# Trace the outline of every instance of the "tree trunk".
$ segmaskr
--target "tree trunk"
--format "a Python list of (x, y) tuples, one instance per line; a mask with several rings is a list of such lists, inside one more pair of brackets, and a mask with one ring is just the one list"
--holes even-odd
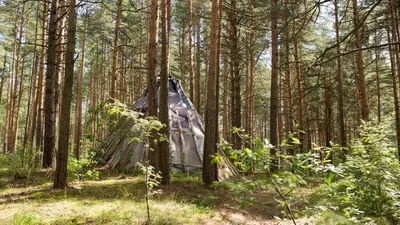
[[(356, 37), (355, 44), (357, 50), (358, 50), (356, 54), (356, 61), (358, 77), (357, 78), (358, 93), (360, 101), (361, 107), (361, 119), (365, 121), (369, 121), (369, 109), (367, 99), (365, 81), (364, 67), (363, 60), (362, 46), (361, 39), (361, 32), (360, 28), (357, 28), (355, 34), (355, 39)], [(352, 0), (353, 2), (353, 13), (354, 17), (353, 18), (355, 27), (358, 26), (359, 22), (359, 14), (358, 9), (357, 0)]]
[[(168, 101), (169, 93), (168, 89), (169, 79), (169, 70), (168, 65), (169, 57), (168, 40), (169, 42), (168, 33), (169, 33), (167, 21), (167, 9), (169, 8), (169, 4), (172, 4), (170, 0), (162, 0), (161, 17), (161, 24), (162, 28), (161, 35), (162, 48), (161, 57), (161, 68), (160, 75), (161, 73), (160, 88), (160, 102), (159, 119), (165, 126), (160, 130), (160, 134), (164, 135), (169, 138), (169, 105)], [(170, 156), (169, 141), (165, 140), (158, 142), (159, 160), (160, 170), (162, 174), (162, 178), (161, 183), (165, 185), (170, 185)]]
[[(380, 74), (379, 67), (379, 56), (378, 49), (376, 48), (374, 49), (375, 57), (375, 67), (377, 90), (377, 106), (378, 122), (381, 122), (381, 101), (380, 84), (380, 79), (379, 72)], [(375, 44), (378, 45), (377, 36), (377, 34), (375, 34)]]
[[(23, 31), (23, 27), (25, 22), (24, 14), (25, 10), (25, 6), (26, 2), (22, 3), (21, 20), (19, 26), (19, 30), (18, 34), (16, 56), (15, 64), (13, 72), (14, 74), (13, 82), (14, 86), (11, 93), (13, 94), (12, 98), (10, 124), (10, 129), (11, 133), (8, 145), (9, 149), (9, 152), (15, 152), (17, 147), (16, 144), (17, 136), (19, 111), (18, 109), (16, 110), (17, 103), (18, 99), (18, 94), (21, 90), (22, 92), (21, 86), (18, 90), (18, 79), (19, 71), (21, 56), (21, 51)], [(22, 74), (20, 78), (21, 80), (22, 78)], [(14, 61), (13, 60), (13, 65), (14, 65)]]
[(199, 15), (198, 16), (196, 28), (197, 29), (196, 36), (196, 66), (195, 85), (195, 98), (194, 100), (196, 109), (200, 110), (201, 102), (200, 100), (201, 98), (200, 84), (201, 78), (201, 14), (200, 16), (201, 12), (200, 2), (199, 1), (198, 11)]
[[(295, 129), (300, 130), (300, 136), (301, 150), (303, 153), (304, 149), (304, 143), (305, 139), (304, 137), (303, 110), (303, 86), (302, 81), (303, 83), (300, 67), (298, 47), (298, 35), (296, 29), (296, 21), (294, 16), (293, 15), (292, 29), (293, 27), (292, 34), (294, 48), (294, 52), (295, 68), (296, 76), (298, 104), (298, 127)], [(296, 10), (293, 6), (293, 11)]]
[(271, 36), (272, 44), (272, 60), (271, 83), (271, 92), (270, 115), (270, 142), (273, 147), (271, 150), (272, 161), (271, 162), (271, 171), (275, 172), (279, 169), (277, 157), (276, 153), (278, 146), (278, 129), (277, 125), (278, 109), (278, 39), (277, 18), (278, 16), (276, 10), (278, 9), (277, 4), (277, 0), (271, 0), (272, 5), (271, 6), (271, 24), (272, 38)]
[[(75, 158), (79, 160), (80, 156), (80, 143), (82, 132), (82, 101), (83, 97), (82, 97), (84, 77), (85, 65), (86, 42), (87, 37), (88, 15), (87, 8), (86, 10), (86, 14), (85, 18), (84, 27), (82, 43), (82, 55), (81, 60), (80, 71), (78, 76), (77, 87), (76, 108), (75, 116), (74, 141), (74, 154)], [(92, 94), (91, 92), (88, 94)], [(96, 76), (97, 74), (93, 75)]]
[(21, 68), (21, 73), (19, 87), (19, 91), (17, 97), (18, 95), (18, 102), (16, 108), (17, 111), (16, 111), (14, 127), (14, 132), (13, 136), (14, 138), (13, 142), (15, 146), (14, 147), (14, 152), (16, 152), (16, 143), (18, 131), (19, 117), (20, 108), (22, 96), (24, 90), (23, 83), (24, 65), (24, 59), (23, 59)]
[[(389, 44), (389, 51), (391, 67), (392, 77), (392, 82), (394, 93), (393, 92), (394, 98), (394, 102), (396, 122), (396, 134), (397, 140), (398, 156), (400, 161), (400, 118), (399, 105), (397, 92), (396, 75), (395, 77), (396, 71), (396, 67), (397, 69), (397, 75), (400, 81), (400, 63), (399, 50), (399, 46), (395, 45), (393, 47)], [(389, 10), (391, 25), (391, 29), (389, 27), (388, 30), (388, 41), (389, 43), (393, 42), (397, 42), (396, 23), (395, 14), (393, 10), (393, 8), (394, 4), (393, 4), (392, 0), (390, 0), (388, 8)], [(391, 30), (391, 36), (390, 37), (389, 29)], [(400, 87), (400, 82), (399, 85)]]
[[(249, 128), (248, 133), (252, 139), (254, 132), (254, 123), (255, 119), (254, 108), (255, 107), (254, 102), (254, 80), (255, 64), (254, 43), (255, 42), (254, 37), (254, 32), (253, 30), (250, 34), (249, 53), (250, 60), (249, 73)], [(253, 4), (251, 4), (251, 9), (253, 9)]]
[[(395, 57), (393, 56), (394, 52), (393, 53), (393, 48), (390, 44), (389, 47), (389, 51), (391, 70), (393, 91), (394, 105), (395, 114), (396, 128), (397, 145), (398, 151), (398, 157), (400, 157), (400, 118), (399, 105), (397, 91), (396, 73), (395, 69), (396, 71)], [(394, 40), (391, 40), (391, 36), (390, 31), (389, 33), (390, 28), (388, 28), (387, 33), (388, 38), (388, 42), (390, 43)], [(393, 11), (390, 9), (391, 7), (389, 6), (389, 11)], [(394, 32), (392, 29), (392, 36)]]
[[(157, 83), (156, 79), (157, 59), (157, 50), (158, 28), (158, 0), (151, 0), (150, 12), (149, 31), (148, 54), (147, 58), (148, 62), (147, 87), (148, 85), (148, 116), (157, 117)], [(158, 153), (155, 148), (155, 144), (154, 141), (156, 137), (156, 132), (152, 132), (152, 134), (149, 140), (149, 149), (150, 147), (149, 155), (149, 159), (150, 163), (155, 169), (155, 171), (159, 171), (158, 157), (159, 157)]]
[(217, 167), (216, 163), (211, 163), (213, 157), (217, 152), (217, 138), (215, 134), (217, 133), (217, 124), (218, 118), (216, 117), (218, 110), (215, 106), (216, 104), (216, 82), (217, 76), (216, 72), (217, 62), (217, 44), (219, 24), (218, 16), (219, 8), (219, 4), (218, 0), (213, 0), (212, 3), (211, 20), (210, 43), (210, 58), (209, 73), (207, 83), (207, 102), (206, 106), (205, 129), (205, 141), (204, 146), (203, 167), (203, 171), (202, 175), (203, 181), (206, 185), (211, 185), (213, 182), (218, 180)]
[(112, 72), (111, 93), (111, 97), (116, 99), (117, 95), (116, 87), (117, 83), (117, 74), (118, 54), (118, 42), (120, 30), (120, 24), (122, 8), (122, 0), (118, 0), (117, 3), (117, 7), (116, 22), (114, 38), (113, 57)]
[(339, 42), (340, 44), (340, 35), (339, 16), (339, 11), (338, 7), (339, 0), (335, 0), (334, 2), (335, 14), (335, 23), (336, 43), (337, 47), (336, 48), (337, 55), (339, 56), (337, 60), (337, 81), (338, 103), (338, 109), (339, 115), (338, 115), (340, 134), (340, 146), (345, 147), (346, 147), (347, 143), (346, 142), (345, 123), (344, 118), (344, 108), (342, 76), (342, 63), (341, 52)]
[(54, 83), (55, 89), (55, 102), (54, 100), (55, 108), (55, 124), (56, 144), (58, 141), (58, 135), (59, 125), (58, 127), (59, 116), (60, 100), (59, 102), (60, 96), (60, 80), (61, 82), (63, 76), (62, 75), (62, 69), (64, 50), (64, 36), (66, 12), (66, 4), (65, 0), (59, 0), (59, 15), (60, 15), (59, 19), (57, 43), (57, 59), (55, 85)]
[[(142, 11), (140, 11), (140, 37), (139, 56), (139, 65), (140, 69), (139, 70), (138, 87), (139, 95), (143, 94), (142, 93), (142, 89), (143, 73), (143, 65), (142, 61), (143, 51), (143, 24)], [(142, 9), (143, 7), (143, 0), (140, 0), (140, 3)]]
[(59, 189), (63, 189), (67, 187), (67, 173), (68, 151), (69, 145), (70, 123), (70, 111), (72, 99), (73, 78), (74, 66), (74, 60), (76, 37), (76, 21), (77, 17), (76, 8), (76, 0), (71, 0), (69, 7), (68, 29), (67, 36), (67, 42), (65, 60), (65, 75), (63, 85), (62, 100), (61, 104), (60, 117), (60, 127), (64, 129), (59, 129), (59, 137), (56, 169), (54, 177), (54, 183), (53, 187)]
[(42, 30), (42, 41), (41, 46), (42, 46), (40, 59), (39, 76), (38, 86), (37, 103), (37, 116), (36, 137), (36, 151), (41, 151), (42, 147), (43, 131), (42, 114), (43, 102), (43, 97), (44, 75), (44, 70), (46, 47), (45, 49), (46, 43), (46, 38), (47, 22), (48, 6), (48, 2), (43, 2), (43, 7), (44, 7), (43, 11)]
[[(241, 128), (241, 100), (240, 81), (239, 60), (238, 33), (237, 24), (238, 22), (236, 14), (237, 13), (236, 6), (236, 0), (231, 0), (230, 24), (230, 28), (231, 50), (230, 48), (231, 54), (231, 73), (232, 79), (231, 83), (232, 89), (231, 97), (232, 123), (232, 127)], [(241, 137), (237, 134), (233, 134), (232, 140), (235, 149), (241, 149), (242, 143)]]
[(193, 47), (192, 40), (192, 16), (192, 7), (192, 0), (189, 0), (188, 7), (189, 8), (188, 15), (188, 33), (189, 47), (188, 45), (189, 51), (189, 93), (190, 93), (189, 96), (190, 100), (193, 100), (194, 98), (194, 76), (192, 55), (192, 45)]
[[(289, 27), (286, 27), (285, 30), (285, 59), (285, 74), (286, 88), (285, 92), (286, 102), (286, 119), (287, 135), (288, 139), (293, 133), (293, 116), (292, 89), (291, 73), (290, 62), (290, 50), (289, 41), (290, 43), (289, 36)], [(286, 23), (288, 22), (286, 18)]]
[(185, 56), (185, 29), (184, 22), (182, 22), (182, 26), (180, 30), (181, 32), (181, 36), (179, 44), (180, 44), (179, 48), (180, 52), (180, 66), (181, 84), (184, 89), (185, 89), (185, 62), (184, 58), (185, 60), (184, 54)]
[(55, 152), (55, 115), (54, 117), (55, 109), (55, 98), (56, 62), (57, 52), (56, 54), (57, 40), (57, 27), (58, 15), (57, 0), (52, 0), (51, 3), (50, 17), (48, 39), (47, 62), (45, 93), (44, 109), (45, 115), (45, 122), (44, 143), (42, 168), (48, 168), (53, 166), (53, 156)]
[[(37, 83), (37, 66), (39, 59), (37, 49), (38, 26), (39, 22), (38, 11), (39, 13), (39, 8), (37, 8), (36, 12), (35, 31), (34, 48), (33, 52), (34, 52), (33, 58), (32, 69), (31, 79), (30, 96), (29, 94), (30, 102), (30, 109), (28, 110), (29, 114), (29, 118), (27, 119), (27, 129), (24, 140), (23, 148), (26, 149), (26, 146), (29, 141), (28, 156), (31, 157), (32, 155), (32, 150), (33, 146), (34, 134), (36, 123), (36, 119), (37, 107), (36, 103)], [(31, 161), (29, 158), (27, 163), (31, 163)]]
[(216, 132), (215, 134), (217, 138), (217, 142), (218, 144), (220, 139), (219, 118), (219, 100), (220, 94), (219, 90), (220, 88), (220, 65), (221, 49), (222, 29), (223, 4), (223, 0), (219, 0), (219, 6), (218, 25), (217, 41), (216, 58), (215, 72), (216, 80), (216, 85), (215, 89), (216, 93), (215, 92), (216, 97), (215, 102), (216, 111), (216, 115), (215, 115), (217, 119), (216, 122)]
[(2, 101), (2, 95), (4, 82), (6, 78), (5, 76), (6, 68), (6, 64), (7, 54), (5, 51), (4, 58), (3, 67), (1, 76), (0, 91), (0, 105)]
[(325, 72), (324, 81), (325, 82), (324, 89), (324, 102), (325, 108), (324, 106), (325, 113), (324, 111), (325, 117), (324, 116), (325, 128), (325, 146), (329, 148), (331, 147), (332, 135), (332, 126), (331, 128), (332, 120), (332, 101), (331, 88), (330, 90), (331, 85), (330, 76), (329, 72)]
[(9, 83), (8, 96), (8, 111), (7, 109), (8, 116), (6, 119), (6, 133), (7, 139), (5, 142), (5, 148), (6, 148), (8, 152), (12, 152), (13, 150), (12, 144), (13, 136), (12, 137), (13, 131), (13, 124), (15, 107), (14, 100), (14, 98), (16, 90), (13, 85), (17, 85), (16, 73), (15, 72), (16, 53), (18, 38), (18, 21), (20, 9), (20, 5), (18, 3), (16, 14), (14, 25), (13, 45), (12, 60)]
[(227, 141), (229, 141), (229, 136), (228, 111), (228, 73), (229, 75), (228, 68), (227, 53), (224, 53), (224, 83), (223, 106), (223, 138)]
[[(389, 0), (389, 9), (391, 28), (391, 34), (392, 42), (398, 42), (397, 33), (397, 26), (395, 12), (394, 13), (395, 7), (395, 2), (394, 4), (393, 0)], [(392, 50), (393, 56), (395, 60), (394, 60), (396, 63), (397, 73), (399, 81), (399, 86), (400, 84), (400, 58), (399, 54), (400, 48), (398, 44), (397, 44), (393, 46)]]

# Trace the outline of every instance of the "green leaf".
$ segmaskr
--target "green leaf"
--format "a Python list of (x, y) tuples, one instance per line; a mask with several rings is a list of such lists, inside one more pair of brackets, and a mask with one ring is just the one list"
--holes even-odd
[(334, 177), (334, 174), (333, 173), (329, 173), (329, 174), (328, 178), (326, 182), (329, 186), (330, 185)]

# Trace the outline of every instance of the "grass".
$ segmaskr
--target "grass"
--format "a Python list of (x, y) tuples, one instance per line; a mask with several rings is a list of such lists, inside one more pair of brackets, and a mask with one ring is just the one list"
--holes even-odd
[[(51, 171), (41, 171), (33, 173), (27, 180), (14, 180), (12, 173), (0, 172), (0, 224), (147, 224), (146, 206), (144, 201), (145, 187), (143, 176), (122, 175), (104, 172), (99, 181), (70, 182), (70, 188), (63, 190), (55, 190), (51, 188)], [(277, 224), (273, 216), (285, 217), (275, 200), (276, 194), (262, 177), (250, 177), (240, 180), (220, 182), (210, 188), (206, 188), (202, 183), (200, 175), (173, 174), (173, 181), (171, 186), (161, 188), (161, 194), (151, 196), (150, 205), (152, 224)]]

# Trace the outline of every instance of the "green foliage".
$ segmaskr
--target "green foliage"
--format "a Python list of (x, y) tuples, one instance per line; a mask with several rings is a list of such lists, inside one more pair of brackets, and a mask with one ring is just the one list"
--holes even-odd
[[(247, 172), (252, 170), (255, 171), (264, 171), (268, 167), (269, 163), (270, 155), (269, 151), (270, 147), (269, 143), (258, 138), (251, 140), (250, 146), (253, 148), (237, 149), (233, 149), (233, 145), (224, 141), (221, 145), (222, 150), (227, 154), (228, 158), (230, 158), (238, 169), (243, 172)], [(244, 135), (240, 137), (245, 137)]]
[(160, 185), (160, 182), (159, 182), (162, 177), (161, 177), (160, 173), (155, 171), (153, 166), (150, 165), (146, 166), (142, 165), (141, 163), (137, 163), (136, 165), (142, 172), (146, 177), (145, 176), (146, 180), (145, 181), (148, 188), (149, 192), (150, 195), (159, 193), (159, 190), (155, 191), (153, 190), (156, 188)]
[[(383, 124), (377, 124), (373, 122), (368, 123), (363, 123), (360, 130), (360, 137), (353, 142), (345, 162), (339, 166), (335, 172), (343, 178), (340, 182), (334, 183), (329, 187), (329, 196), (338, 207), (338, 211), (342, 213), (351, 220), (357, 223), (374, 223), (385, 224), (384, 220), (397, 225), (400, 221), (400, 190), (399, 186), (400, 170), (400, 166), (396, 154), (396, 150), (386, 136), (387, 127)], [(329, 176), (327, 183), (332, 183)]]
[(77, 159), (72, 155), (70, 155), (68, 159), (68, 174), (71, 179), (76, 180), (98, 180), (99, 178), (100, 172), (94, 167), (96, 166), (98, 162), (91, 157), (85, 158)]
[(17, 173), (22, 176), (27, 177), (29, 177), (32, 172), (36, 170), (33, 162), (31, 162), (33, 158), (34, 157), (27, 156), (30, 154), (23, 154), (21, 153), (23, 152), (19, 151), (16, 153), (12, 153), (0, 154), (0, 172), (1, 170), (15, 174), (16, 173)]
[(34, 212), (23, 212), (25, 213), (20, 213), (16, 214), (13, 218), (9, 223), (11, 225), (31, 225), (42, 224), (44, 223), (42, 218), (38, 213)]

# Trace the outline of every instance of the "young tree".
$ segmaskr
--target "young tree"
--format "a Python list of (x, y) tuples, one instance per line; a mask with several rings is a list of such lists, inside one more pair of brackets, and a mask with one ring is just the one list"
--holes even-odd
[(59, 189), (63, 189), (67, 187), (67, 171), (68, 153), (69, 145), (70, 123), (70, 111), (72, 99), (72, 95), (73, 81), (75, 45), (76, 41), (75, 39), (76, 35), (76, 21), (77, 17), (76, 8), (76, 0), (71, 0), (69, 6), (68, 21), (67, 42), (65, 60), (65, 74), (63, 86), (62, 98), (60, 114), (60, 127), (64, 128), (59, 130), (59, 137), (58, 144), (57, 161), (53, 187)]

